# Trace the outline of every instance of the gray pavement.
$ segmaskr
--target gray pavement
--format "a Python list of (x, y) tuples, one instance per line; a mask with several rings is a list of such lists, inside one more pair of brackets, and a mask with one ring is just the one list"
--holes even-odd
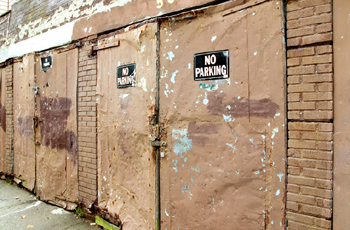
[(36, 199), (33, 194), (22, 188), (20, 188), (15, 184), (7, 184), (4, 180), (0, 180), (0, 230), (16, 230), (27, 229), (46, 230), (51, 229), (56, 230), (83, 230), (88, 229), (98, 230), (99, 228), (90, 221), (79, 217), (73, 212), (69, 212), (61, 208), (43, 202)]

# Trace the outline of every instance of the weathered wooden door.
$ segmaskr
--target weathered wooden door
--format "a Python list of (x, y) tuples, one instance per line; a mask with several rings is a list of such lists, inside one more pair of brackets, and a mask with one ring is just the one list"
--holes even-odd
[(22, 185), (30, 190), (34, 190), (35, 180), (35, 152), (34, 129), (34, 107), (35, 109), (34, 100), (34, 60), (35, 56), (32, 54), (23, 57), (21, 61), (13, 64), (13, 96), (14, 130), (14, 143), (13, 147), (14, 161), (14, 176), (22, 181)]
[(154, 114), (156, 82), (156, 39), (157, 23), (151, 23), (135, 28), (127, 28), (118, 32), (113, 36), (98, 41), (98, 78), (97, 82), (98, 124), (98, 198), (99, 208), (116, 219), (123, 225), (123, 230), (154, 229), (155, 197), (155, 165), (151, 147), (149, 143), (152, 138), (152, 119)]
[[(63, 52), (53, 51), (49, 53), (44, 53), (36, 57), (36, 78), (35, 82), (36, 86), (35, 99), (36, 105), (35, 116), (36, 126), (35, 130), (36, 136), (36, 191), (41, 200), (47, 201), (70, 209), (74, 209), (78, 200), (78, 173), (77, 132), (77, 95), (78, 53), (77, 48), (69, 51)], [(52, 59), (50, 68), (50, 56)], [(42, 66), (46, 69), (44, 72)]]
[(0, 68), (0, 172), (6, 172), (6, 73), (5, 68)]
[[(285, 76), (283, 36), (280, 1), (268, 1), (255, 6), (237, 6), (237, 2), (231, 2), (197, 12), (187, 13), (162, 21), (160, 31), (160, 120), (166, 136), (167, 148), (161, 161), (161, 211), (162, 229), (243, 229), (284, 229), (285, 159), (286, 155), (285, 128)], [(223, 61), (219, 63), (219, 59), (228, 60), (228, 65)]]

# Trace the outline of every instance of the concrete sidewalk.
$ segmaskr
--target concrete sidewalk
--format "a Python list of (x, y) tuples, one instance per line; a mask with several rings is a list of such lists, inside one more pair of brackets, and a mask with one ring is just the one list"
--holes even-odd
[(20, 188), (15, 184), (7, 184), (4, 180), (0, 180), (0, 230), (15, 230), (28, 229), (47, 230), (51, 229), (58, 230), (86, 230), (92, 229), (96, 230), (100, 229), (99, 227), (90, 225), (91, 221), (79, 217), (73, 212), (68, 212), (63, 209), (40, 201), (34, 198), (34, 195), (24, 189)]

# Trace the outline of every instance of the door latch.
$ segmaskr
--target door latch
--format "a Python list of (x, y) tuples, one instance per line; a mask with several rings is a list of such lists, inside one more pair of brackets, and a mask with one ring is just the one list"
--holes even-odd
[(150, 143), (152, 147), (160, 147), (165, 148), (167, 144), (165, 141), (160, 141), (154, 140), (156, 141), (151, 141)]

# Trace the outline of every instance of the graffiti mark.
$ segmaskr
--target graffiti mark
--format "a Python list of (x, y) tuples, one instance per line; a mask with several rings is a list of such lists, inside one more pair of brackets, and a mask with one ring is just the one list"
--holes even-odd
[(211, 84), (199, 83), (199, 88), (208, 89), (209, 90), (213, 90), (214, 88), (214, 90), (218, 88), (218, 85), (214, 84)]
[(209, 137), (214, 134), (218, 134), (218, 129), (217, 125), (211, 124), (209, 124), (197, 125), (195, 121), (194, 122), (190, 122), (188, 126), (189, 137), (193, 142), (194, 143), (203, 146), (207, 143), (208, 143)]
[(6, 132), (6, 109), (4, 105), (2, 104), (0, 104), (0, 125), (4, 132)]
[(23, 117), (19, 117), (18, 120), (18, 127), (20, 135), (25, 135), (31, 137), (32, 137), (33, 133), (32, 131), (33, 129), (33, 117), (29, 116), (25, 116)]
[(55, 99), (44, 97), (42, 97), (40, 103), (40, 109), (41, 123), (40, 127), (41, 139), (41, 144), (45, 146), (53, 149), (66, 150), (70, 153), (73, 158), (74, 165), (76, 164), (78, 156), (77, 147), (77, 140), (76, 135), (74, 132), (66, 130), (67, 126), (67, 120), (70, 114), (70, 109), (72, 105), (71, 99), (67, 98), (61, 98)]
[(225, 93), (217, 94), (213, 93), (209, 93), (208, 97), (209, 101), (207, 108), (208, 112), (213, 115), (219, 115), (226, 114), (231, 115), (234, 117), (246, 117), (250, 116), (263, 117), (274, 117), (280, 106), (270, 100), (270, 99), (250, 100), (242, 98), (238, 99), (234, 98), (230, 101), (225, 103), (223, 100), (226, 95)]

